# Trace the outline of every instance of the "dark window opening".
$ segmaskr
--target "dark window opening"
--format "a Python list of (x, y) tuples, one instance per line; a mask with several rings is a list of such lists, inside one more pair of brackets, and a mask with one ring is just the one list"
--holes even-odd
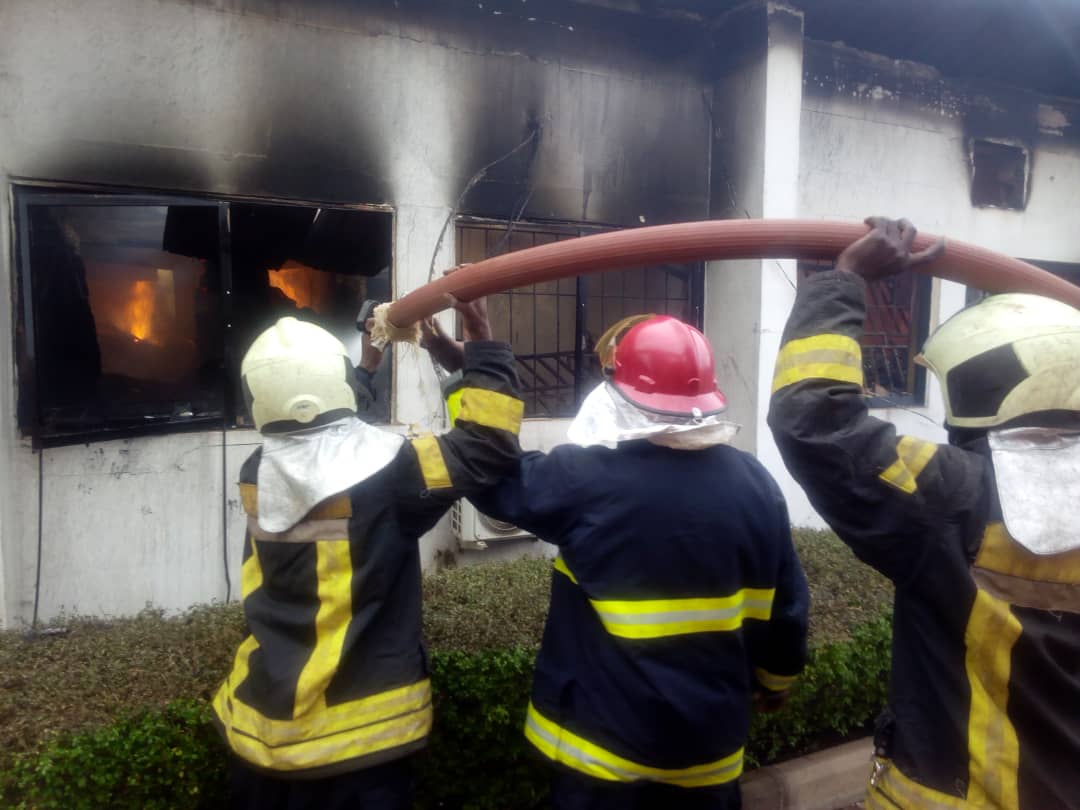
[[(354, 366), (360, 361), (361, 343), (355, 324), (356, 315), (366, 297), (387, 301), (391, 295), (391, 216), (387, 213), (254, 203), (230, 203), (233, 346), (238, 348), (231, 358), (230, 373), (238, 403), (234, 423), (246, 426), (252, 424), (240, 397), (239, 370), (244, 351), (259, 334), (282, 317), (291, 316), (318, 324), (345, 343)], [(389, 349), (375, 378), (377, 400), (362, 416), (371, 421), (390, 421), (390, 370), (392, 363)]]
[[(315, 322), (342, 338), (356, 362), (361, 351), (354, 317), (364, 297), (388, 298), (392, 216), (387, 213), (165, 197), (52, 192), (17, 189), (20, 303), (17, 325), (20, 427), (42, 445), (215, 425), (250, 425), (239, 390), (239, 363), (255, 335), (288, 314)], [(380, 397), (365, 417), (375, 421), (389, 419), (389, 380), (377, 380)], [(389, 375), (389, 361), (377, 377)]]
[[(928, 334), (930, 297), (933, 281), (929, 276), (912, 273), (901, 273), (867, 285), (867, 306), (864, 331), (861, 343), (865, 394), (868, 398), (870, 407), (921, 406), (925, 404), (925, 369), (914, 362)], [(799, 262), (799, 276), (800, 282), (813, 274), (832, 268), (828, 263)]]
[[(608, 327), (625, 317), (642, 313), (669, 314), (701, 327), (703, 268), (699, 263), (621, 270), (537, 284), (488, 297), (488, 308), (495, 339), (509, 341), (516, 356), (527, 417), (573, 417), (583, 398), (602, 378), (594, 343)], [(581, 226), (542, 226), (518, 224), (508, 236), (505, 225), (463, 222), (457, 228), (458, 261), (475, 262), (501, 254), (598, 232)]]
[(971, 142), (972, 186), (971, 196), (973, 205), (1023, 211), (1026, 204), (1027, 174), (1028, 170), (1028, 153), (1023, 147), (986, 140), (975, 139)]

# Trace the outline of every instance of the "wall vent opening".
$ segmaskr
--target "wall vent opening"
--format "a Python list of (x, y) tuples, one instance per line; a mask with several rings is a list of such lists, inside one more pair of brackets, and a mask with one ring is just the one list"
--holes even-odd
[(971, 199), (974, 206), (998, 208), (1012, 210), (1024, 210), (1027, 197), (1029, 153), (1023, 146), (982, 139), (973, 139), (970, 148), (972, 171)]

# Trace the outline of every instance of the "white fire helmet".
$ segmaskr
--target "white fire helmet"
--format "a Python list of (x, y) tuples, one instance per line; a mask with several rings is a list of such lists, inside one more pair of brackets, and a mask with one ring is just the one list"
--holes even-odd
[(1022, 424), (1035, 415), (1073, 415), (1080, 413), (1080, 310), (1050, 298), (1020, 293), (992, 296), (948, 319), (926, 342), (921, 361), (935, 373), (943, 389), (947, 425), (959, 428), (988, 429), (1009, 423)]
[(257, 429), (264, 433), (283, 433), (322, 425), (356, 412), (357, 406), (352, 367), (346, 348), (337, 338), (318, 326), (285, 316), (255, 339), (242, 361), (241, 376), (249, 410)]

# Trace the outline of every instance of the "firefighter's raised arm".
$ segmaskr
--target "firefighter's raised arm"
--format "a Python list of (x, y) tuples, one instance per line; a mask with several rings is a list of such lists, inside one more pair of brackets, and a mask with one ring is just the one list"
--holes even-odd
[[(806, 492), (814, 507), (858, 556), (894, 579), (904, 579), (921, 557), (926, 536), (922, 522), (941, 520), (945, 509), (955, 512), (974, 508), (981, 488), (981, 471), (954, 448), (899, 434), (891, 423), (871, 416), (864, 398), (861, 340), (866, 309), (864, 280), (879, 279), (934, 259), (944, 246), (940, 243), (918, 254), (909, 252), (916, 233), (910, 222), (870, 218), (871, 231), (839, 256), (835, 270), (818, 274), (801, 283), (784, 334), (775, 370), (768, 421), (787, 467)], [(947, 505), (942, 497), (950, 492)]]
[[(484, 299), (472, 302), (453, 301), (453, 306), (461, 316), (465, 341), (459, 348), (454, 344), (453, 355), (459, 357), (463, 374), (461, 384), (453, 393), (452, 430), (440, 436), (428, 435), (411, 440), (416, 473), (408, 489), (401, 493), (405, 521), (419, 521), (422, 531), (429, 519), (437, 518), (450, 502), (482, 491), (496, 483), (516, 462), (520, 454), (518, 436), (524, 408), (518, 392), (519, 388), (512, 350), (507, 343), (493, 341)], [(454, 343), (443, 335), (443, 341)]]

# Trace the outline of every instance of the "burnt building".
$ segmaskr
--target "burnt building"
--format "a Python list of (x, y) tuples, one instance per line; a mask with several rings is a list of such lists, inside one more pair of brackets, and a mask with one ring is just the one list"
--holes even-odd
[[(0, 625), (67, 613), (128, 614), (149, 603), (171, 609), (237, 596), (244, 521), (233, 481), (258, 438), (250, 428), (236, 374), (250, 338), (283, 313), (314, 320), (360, 349), (352, 321), (363, 298), (400, 295), (459, 262), (604, 230), (707, 218), (786, 217), (857, 220), (874, 213), (911, 217), (920, 227), (1037, 262), (1073, 278), (1080, 269), (1074, 222), (1080, 203), (1080, 8), (1068, 0), (914, 1), (893, 7), (842, 0), (737, 3), (732, 0), (401, 0), (273, 2), (269, 0), (9, 0), (0, 6), (0, 299), (0, 365), (6, 372), (0, 403)], [(719, 373), (745, 448), (755, 451), (782, 481), (798, 524), (818, 519), (784, 471), (763, 425), (773, 362), (795, 288), (814, 266), (772, 260), (638, 268), (510, 291), (490, 301), (496, 332), (514, 344), (527, 401), (526, 445), (548, 447), (564, 439), (567, 418), (597, 377), (589, 343), (624, 314), (665, 311), (703, 326), (717, 347)], [(908, 432), (940, 439), (941, 398), (912, 362), (920, 339), (976, 292), (925, 278), (875, 289), (866, 346), (868, 397)], [(442, 426), (438, 379), (424, 354), (398, 346), (380, 374), (369, 418), (401, 431)], [(446, 550), (472, 560), (540, 551), (536, 542), (509, 539), (477, 552), (478, 516), (465, 508), (423, 541), (427, 562)]]

